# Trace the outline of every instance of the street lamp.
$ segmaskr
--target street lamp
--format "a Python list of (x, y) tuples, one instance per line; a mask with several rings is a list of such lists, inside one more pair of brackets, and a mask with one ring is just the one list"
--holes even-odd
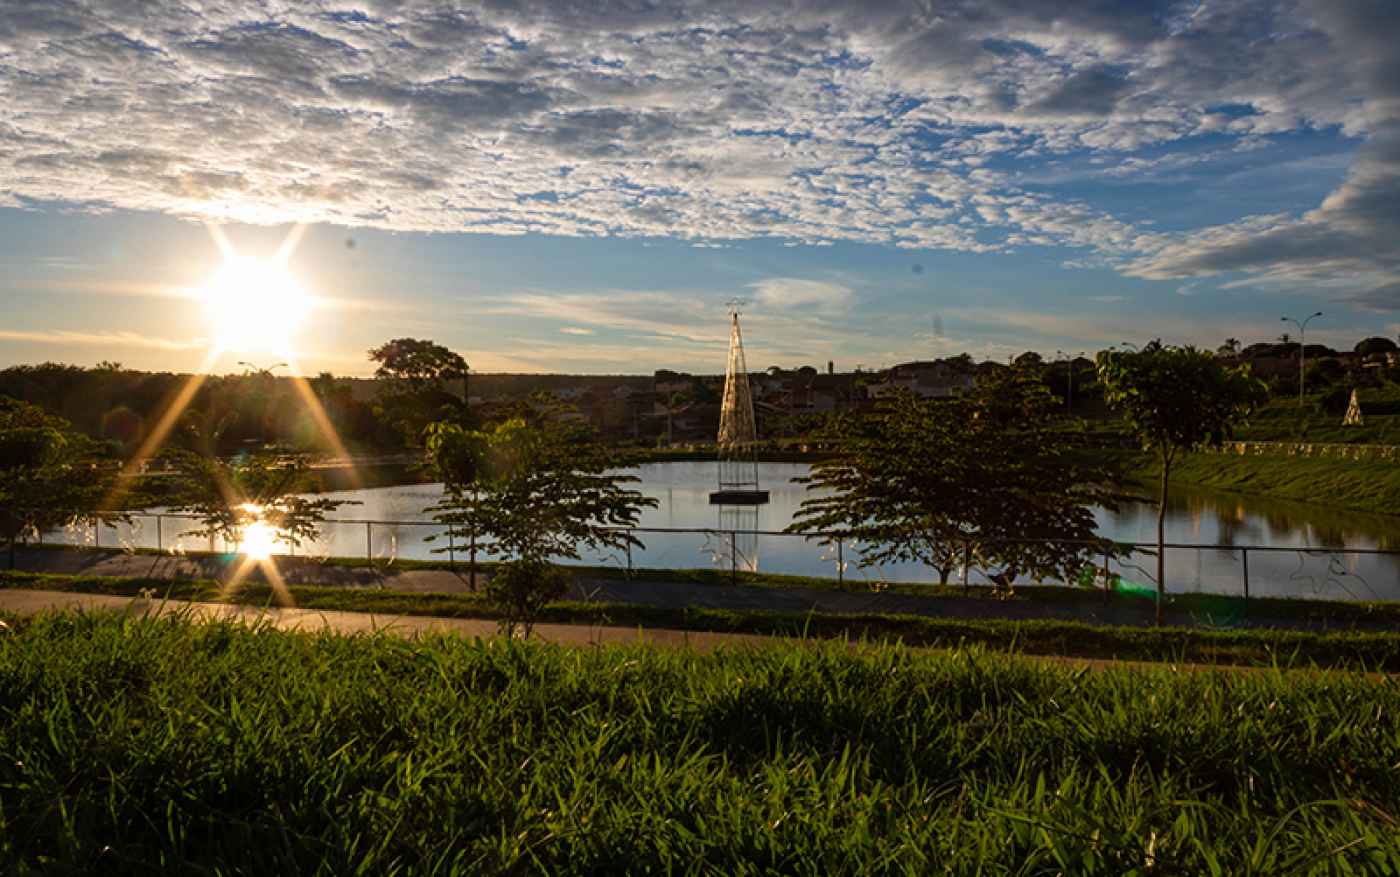
[(1296, 319), (1286, 316), (1281, 317), (1281, 321), (1294, 323), (1299, 328), (1300, 360), (1299, 383), (1299, 406), (1303, 406), (1305, 382), (1305, 335), (1306, 325), (1313, 319), (1323, 315), (1319, 310), (1300, 322)]
[(1081, 351), (1076, 354), (1067, 354), (1061, 350), (1057, 350), (1057, 359), (1060, 357), (1068, 357), (1067, 376), (1068, 382), (1067, 405), (1067, 411), (1072, 413), (1073, 401), (1073, 390), (1074, 368), (1077, 358), (1085, 356), (1085, 352)]
[[(250, 362), (240, 360), (237, 364), (249, 370), (244, 374), (256, 374), (260, 379), (273, 380), (272, 370), (288, 366), (287, 362), (280, 362), (265, 368), (261, 368)], [(262, 398), (262, 409), (260, 413), (260, 421), (258, 429), (260, 442), (266, 447), (266, 434), (268, 401), (263, 386), (257, 392)], [(258, 384), (263, 385), (262, 380), (258, 380)]]
[(288, 367), (288, 363), (284, 362), (277, 363), (266, 368), (261, 368), (252, 363), (245, 361), (240, 361), (236, 364), (247, 368), (250, 372), (270, 376), (272, 371), (277, 368)]

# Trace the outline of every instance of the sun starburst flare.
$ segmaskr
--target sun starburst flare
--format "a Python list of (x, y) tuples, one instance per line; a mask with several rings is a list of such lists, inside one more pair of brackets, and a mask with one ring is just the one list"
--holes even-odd
[[(351, 458), (319, 399), (299, 370), (292, 343), (318, 303), (287, 268), (307, 229), (301, 223), (292, 227), (270, 260), (240, 255), (220, 225), (206, 222), (206, 226), (223, 260), (206, 283), (190, 293), (203, 304), (213, 339), (200, 367), (190, 375), (166, 406), (150, 433), (123, 469), (116, 488), (104, 504), (107, 508), (121, 508), (134, 478), (144, 473), (148, 462), (159, 453), (220, 357), (227, 353), (265, 353), (283, 358), (291, 369), (294, 388), (310, 416), (325, 449), (340, 459)], [(254, 569), (262, 569), (280, 606), (295, 605), (273, 557), (280, 548), (275, 529), (263, 517), (265, 510), (234, 495), (230, 485), (222, 485), (228, 502), (250, 518), (241, 531), (238, 565), (224, 587), (226, 593), (236, 589)], [(353, 487), (360, 485), (359, 476), (351, 461), (350, 478)]]

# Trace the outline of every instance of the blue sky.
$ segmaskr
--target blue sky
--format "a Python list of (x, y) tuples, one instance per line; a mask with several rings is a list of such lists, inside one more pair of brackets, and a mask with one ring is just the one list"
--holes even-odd
[[(1282, 316), (1324, 311), (1308, 338), (1339, 345), (1400, 331), (1400, 3), (1382, 2), (1052, 2), (1048, 0), (859, 4), (814, 0), (565, 4), (503, 1), (452, 6), (413, 0), (229, 3), (6, 0), (0, 28), (0, 364), (53, 360), (181, 370), (200, 367), (215, 336), (199, 291), (224, 259), (206, 225), (217, 224), (240, 254), (271, 256), (296, 222), (308, 228), (287, 267), (318, 304), (293, 339), (298, 369), (366, 375), (365, 349), (393, 336), (429, 337), (460, 350), (478, 370), (609, 372), (723, 369), (726, 299), (745, 298), (750, 364), (867, 366), (967, 351), (979, 357), (1086, 350), (1153, 337), (1208, 346), (1276, 337)], [(228, 350), (210, 367), (225, 372), (256, 352)]]

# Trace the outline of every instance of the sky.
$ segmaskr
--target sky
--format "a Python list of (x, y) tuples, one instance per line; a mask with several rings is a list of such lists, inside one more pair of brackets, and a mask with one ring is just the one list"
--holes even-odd
[[(1231, 336), (1247, 343), (1297, 331), (1279, 318), (1324, 312), (1308, 326), (1308, 340), (1348, 348), (1365, 335), (1400, 335), (1400, 4), (1391, 0), (1120, 2), (1097, 0), (578, 2), (169, 2), (161, 0), (0, 0), (0, 364), (115, 361), (141, 369), (229, 371), (286, 357), (302, 373), (370, 374), (366, 350), (393, 337), (427, 337), (461, 352), (476, 371), (647, 373), (659, 368), (723, 371), (729, 299), (742, 299), (749, 367), (835, 364), (841, 371), (959, 353), (1000, 360), (1029, 349), (1051, 357), (1155, 338), (1213, 348)], [(267, 260), (290, 251), (285, 269), (313, 304), (284, 349), (224, 344), (204, 292), (230, 251)], [(250, 289), (242, 317), (257, 326), (288, 320), (275, 295)]]

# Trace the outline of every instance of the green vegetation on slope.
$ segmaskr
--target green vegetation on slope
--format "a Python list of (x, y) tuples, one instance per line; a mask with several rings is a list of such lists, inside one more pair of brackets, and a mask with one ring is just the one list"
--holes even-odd
[[(891, 614), (834, 614), (698, 608), (671, 608), (609, 603), (560, 601), (545, 606), (539, 622), (657, 628), (818, 638), (877, 639), (924, 647), (959, 648), (973, 645), (1028, 654), (1087, 658), (1273, 667), (1278, 662), (1379, 671), (1400, 671), (1400, 632), (1344, 629), (1347, 624), (1400, 624), (1400, 605), (1387, 603), (1333, 603), (1268, 599), (1257, 601), (1256, 612), (1341, 628), (1325, 632), (1263, 628), (1229, 629), (1117, 626), (1058, 620), (963, 619)], [(289, 590), (298, 608), (322, 611), (344, 611), (451, 618), (497, 619), (500, 613), (482, 595), (418, 593), (292, 585)], [(274, 605), (274, 594), (266, 584), (246, 585), (231, 594), (214, 582), (0, 573), (0, 587), (63, 591), (133, 597), (145, 593), (157, 600), (203, 600), (265, 606)], [(1240, 621), (1240, 602), (1192, 595), (1182, 599), (1201, 619), (1227, 623)], [(1039, 598), (1070, 600), (1080, 591), (1046, 588)]]
[(1400, 387), (1389, 383), (1383, 387), (1361, 388), (1358, 398), (1365, 416), (1361, 426), (1343, 426), (1342, 422), (1350, 392), (1341, 387), (1316, 391), (1308, 394), (1304, 405), (1299, 406), (1295, 397), (1282, 397), (1274, 399), (1254, 413), (1249, 420), (1237, 433), (1237, 439), (1255, 441), (1302, 441), (1337, 443), (1400, 444)]
[[(1400, 466), (1395, 463), (1260, 455), (1245, 456), (1220, 453), (1186, 454), (1173, 465), (1172, 482), (1246, 494), (1265, 496), (1357, 511), (1386, 514), (1400, 514)], [(1133, 479), (1150, 485), (1160, 476), (1160, 465), (1148, 455), (1136, 452), (1123, 452), (1131, 455)]]
[(1400, 691), (1393, 682), (1324, 673), (1194, 673), (1075, 670), (970, 652), (931, 657), (896, 648), (791, 646), (701, 654), (640, 648), (570, 649), (515, 643), (289, 634), (216, 624), (66, 614), (12, 622), (0, 641), (0, 866), (7, 873), (142, 873), (195, 870), (228, 873), (785, 873), (1250, 874), (1393, 873), (1400, 868), (1400, 787), (1394, 783)]

